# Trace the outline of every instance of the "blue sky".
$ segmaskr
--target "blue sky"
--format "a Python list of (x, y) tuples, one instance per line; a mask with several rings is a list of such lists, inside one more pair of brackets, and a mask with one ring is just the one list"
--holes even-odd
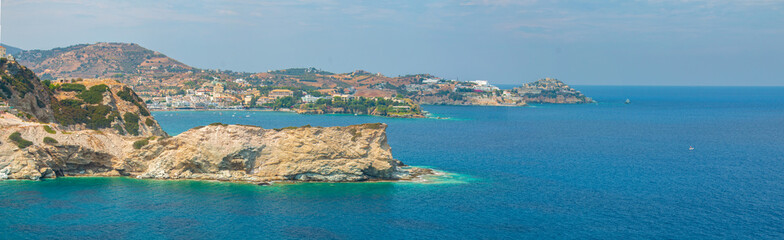
[(430, 73), (442, 77), (465, 80), (484, 79), (495, 83), (516, 84), (552, 76), (576, 85), (784, 85), (784, 0), (638, 0), (616, 1), (458, 0), (367, 1), (355, 0), (173, 0), (97, 1), (75, 0), (3, 0), (3, 43), (26, 49), (47, 49), (82, 43), (107, 42), (133, 42), (161, 52), (192, 66), (257, 72), (294, 67), (315, 67), (335, 72), (348, 72), (361, 69), (393, 76), (411, 73)]

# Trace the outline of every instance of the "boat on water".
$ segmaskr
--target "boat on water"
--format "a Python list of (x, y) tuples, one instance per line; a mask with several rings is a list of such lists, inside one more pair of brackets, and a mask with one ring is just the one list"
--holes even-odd
[(625, 104), (630, 104), (631, 103), (630, 99), (626, 99)]
[(689, 149), (691, 151), (695, 149), (693, 146), (690, 146)]

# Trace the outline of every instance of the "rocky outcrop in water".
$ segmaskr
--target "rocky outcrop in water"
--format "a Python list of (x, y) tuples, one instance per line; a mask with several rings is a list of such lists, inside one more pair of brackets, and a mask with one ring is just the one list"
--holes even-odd
[[(52, 178), (60, 176), (135, 176), (139, 178), (162, 179), (186, 179), (257, 182), (282, 181), (328, 181), (333, 182), (412, 179), (430, 172), (422, 169), (408, 167), (393, 158), (386, 137), (386, 124), (367, 124), (342, 127), (306, 127), (275, 129), (265, 129), (253, 126), (215, 124), (192, 129), (174, 137), (136, 137), (86, 130), (65, 133), (55, 126), (24, 122), (5, 113), (0, 120), (0, 179), (31, 179)], [(31, 145), (21, 149), (9, 136), (16, 132)], [(49, 133), (44, 126), (49, 126), (55, 133)]]
[(141, 178), (178, 179), (202, 179), (256, 181), (283, 180), (310, 181), (350, 181), (407, 179), (412, 177), (400, 161), (393, 159), (387, 143), (384, 124), (368, 124), (343, 127), (307, 127), (280, 129), (268, 129), (252, 126), (214, 124), (209, 126), (195, 128), (174, 137), (159, 140), (137, 151), (132, 152), (125, 160), (124, 171), (136, 174)]

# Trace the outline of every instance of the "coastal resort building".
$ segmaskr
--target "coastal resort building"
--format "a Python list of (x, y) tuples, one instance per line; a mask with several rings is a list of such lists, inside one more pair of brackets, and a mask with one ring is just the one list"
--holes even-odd
[(324, 97), (317, 97), (310, 95), (306, 95), (302, 97), (301, 100), (306, 103), (314, 103), (321, 99), (324, 99)]
[(285, 97), (289, 97), (293, 96), (293, 91), (285, 89), (273, 89), (269, 94), (269, 98), (277, 100), (275, 99), (277, 99)]
[(251, 103), (254, 96), (255, 95), (245, 95), (243, 101), (246, 106), (250, 106), (250, 102)]

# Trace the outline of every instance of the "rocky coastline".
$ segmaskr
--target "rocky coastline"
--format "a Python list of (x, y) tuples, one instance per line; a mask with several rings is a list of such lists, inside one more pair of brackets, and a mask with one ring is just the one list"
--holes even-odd
[(313, 127), (309, 126), (269, 129), (253, 126), (216, 123), (191, 129), (173, 137), (165, 133), (151, 115), (145, 105), (132, 90), (123, 84), (112, 81), (70, 83), (66, 85), (44, 84), (26, 68), (12, 61), (3, 61), (0, 70), (2, 75), (0, 101), (10, 107), (0, 112), (0, 179), (26, 179), (30, 180), (74, 176), (125, 176), (146, 179), (182, 179), (228, 181), (263, 183), (284, 181), (295, 182), (340, 182), (413, 180), (424, 175), (433, 174), (433, 170), (410, 167), (393, 158), (387, 141), (386, 124), (376, 123), (337, 127)]
[[(366, 181), (411, 180), (422, 175), (433, 174), (431, 170), (409, 167), (393, 158), (386, 140), (386, 124), (367, 124), (342, 127), (293, 127), (281, 129), (265, 129), (254, 126), (215, 124), (192, 129), (173, 137), (133, 137), (91, 130), (69, 132), (48, 124), (25, 122), (9, 114), (4, 114), (0, 119), (0, 143), (0, 179), (24, 179), (35, 180), (71, 176), (127, 176), (145, 179), (173, 179), (210, 180), (261, 183), (281, 181), (306, 182), (347, 182)], [(34, 144), (21, 149), (8, 138), (18, 132), (21, 138)], [(54, 139), (54, 143), (47, 143), (47, 138)]]

